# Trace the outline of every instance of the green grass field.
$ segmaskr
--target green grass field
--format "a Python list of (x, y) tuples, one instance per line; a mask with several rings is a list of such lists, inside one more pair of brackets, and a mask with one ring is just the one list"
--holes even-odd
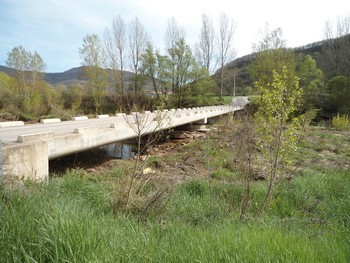
[[(335, 131), (311, 130), (301, 150), (302, 155), (293, 157), (303, 164), (293, 179), (276, 185), (274, 196), (269, 209), (265, 213), (255, 216), (254, 211), (256, 204), (260, 203), (265, 191), (265, 181), (253, 181), (252, 190), (251, 211), (244, 220), (239, 219), (239, 207), (241, 188), (239, 181), (235, 180), (236, 174), (222, 166), (222, 156), (229, 156), (228, 152), (214, 148), (209, 151), (211, 168), (223, 168), (223, 176), (214, 175), (202, 178), (193, 178), (175, 186), (146, 212), (125, 212), (114, 209), (115, 191), (121, 178), (126, 177), (121, 168), (97, 175), (98, 179), (86, 175), (82, 169), (71, 170), (62, 176), (55, 176), (46, 184), (27, 183), (18, 190), (8, 190), (4, 184), (0, 190), (0, 262), (350, 262), (350, 186), (349, 157), (350, 142), (348, 134), (336, 135)], [(207, 146), (200, 142), (194, 142), (188, 149)], [(330, 148), (330, 144), (338, 147)]]

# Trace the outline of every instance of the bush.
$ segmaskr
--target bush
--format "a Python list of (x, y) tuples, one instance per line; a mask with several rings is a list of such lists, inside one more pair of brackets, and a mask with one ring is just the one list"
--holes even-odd
[(342, 130), (350, 129), (349, 128), (349, 116), (347, 115), (341, 115), (338, 113), (337, 115), (332, 118), (332, 126), (337, 129)]

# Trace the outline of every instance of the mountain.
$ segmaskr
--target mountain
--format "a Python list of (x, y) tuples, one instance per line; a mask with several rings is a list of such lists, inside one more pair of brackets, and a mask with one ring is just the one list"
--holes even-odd
[[(78, 84), (85, 83), (88, 79), (83, 66), (80, 67), (72, 68), (66, 71), (58, 73), (44, 73), (44, 80), (48, 83), (52, 85), (56, 85), (63, 84), (67, 86), (70, 86)], [(15, 76), (15, 69), (0, 65), (0, 72), (5, 72), (8, 76), (13, 77)], [(125, 70), (124, 75), (125, 82), (129, 82), (133, 74), (133, 73), (126, 71)], [(107, 72), (111, 79), (112, 72), (112, 69), (107, 69)]]
[[(62, 84), (69, 85), (84, 82), (88, 79), (84, 71), (84, 67), (76, 67), (78, 68), (73, 68), (61, 73), (44, 73), (44, 80), (50, 84), (53, 85)], [(15, 76), (15, 69), (0, 65), (0, 72), (5, 72), (8, 76), (13, 77)]]
[(68, 86), (73, 84), (87, 81), (87, 77), (83, 67), (75, 67), (77, 68), (72, 68), (68, 70), (61, 73), (45, 73), (44, 77), (45, 81), (53, 85), (60, 84), (64, 84)]

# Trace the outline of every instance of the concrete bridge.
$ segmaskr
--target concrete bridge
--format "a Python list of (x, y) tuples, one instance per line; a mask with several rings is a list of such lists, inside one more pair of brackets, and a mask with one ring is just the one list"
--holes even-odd
[(21, 179), (44, 180), (48, 179), (49, 167), (49, 160), (55, 159), (67, 155), (84, 151), (105, 145), (168, 129), (187, 124), (194, 123), (198, 125), (207, 123), (209, 119), (215, 117), (232, 113), (243, 108), (245, 104), (235, 102), (231, 105), (206, 107), (183, 109), (177, 109), (140, 113), (136, 112), (129, 115), (122, 113), (115, 116), (101, 115), (94, 119), (87, 119), (87, 117), (76, 117), (74, 120), (61, 122), (60, 119), (47, 119), (38, 124), (27, 124), (25, 125), (21, 122), (12, 122), (0, 123), (0, 138), (1, 142), (0, 157), (0, 171), (3, 177), (15, 177)]

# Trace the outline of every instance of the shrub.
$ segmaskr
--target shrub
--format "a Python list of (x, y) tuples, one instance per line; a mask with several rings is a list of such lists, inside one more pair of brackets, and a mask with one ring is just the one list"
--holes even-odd
[(342, 130), (350, 129), (349, 128), (349, 116), (347, 115), (341, 115), (338, 113), (337, 115), (332, 118), (332, 126), (337, 129)]

